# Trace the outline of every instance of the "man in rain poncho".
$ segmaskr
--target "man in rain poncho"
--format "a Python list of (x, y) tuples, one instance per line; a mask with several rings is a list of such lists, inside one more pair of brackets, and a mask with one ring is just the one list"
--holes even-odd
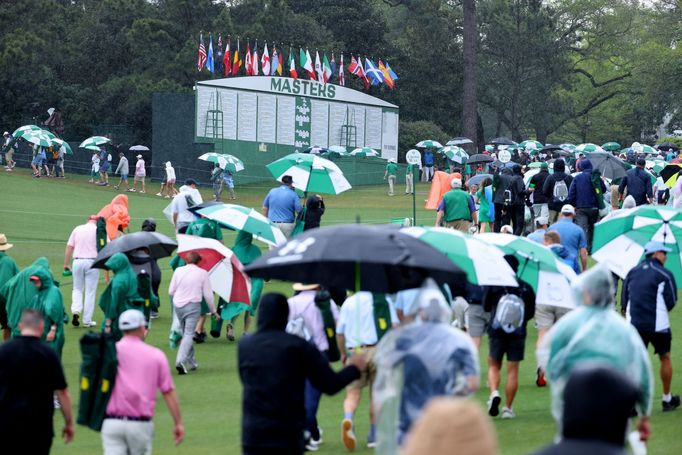
[(602, 364), (613, 367), (622, 372), (633, 381), (638, 388), (638, 399), (635, 407), (640, 417), (638, 428), (642, 439), (646, 440), (650, 434), (649, 417), (651, 413), (653, 394), (653, 381), (650, 361), (646, 350), (636, 330), (614, 311), (614, 294), (612, 274), (605, 265), (599, 265), (578, 277), (573, 284), (576, 299), (583, 305), (565, 316), (548, 332), (538, 353), (538, 358), (542, 364), (546, 360), (545, 370), (552, 389), (552, 414), (560, 427), (564, 404), (564, 388), (569, 377), (576, 366), (584, 364)]
[(38, 290), (29, 280), (30, 276), (35, 275), (37, 271), (43, 269), (49, 272), (49, 264), (47, 258), (41, 256), (30, 266), (21, 271), (6, 283), (0, 290), (0, 313), (3, 313), (3, 318), (8, 320), (2, 321), (3, 325), (10, 329), (12, 337), (20, 336), (19, 322), (24, 309), (30, 308), (34, 296), (38, 294)]
[(109, 240), (113, 240), (119, 236), (119, 232), (128, 227), (130, 221), (130, 217), (128, 211), (128, 197), (125, 195), (118, 195), (113, 198), (111, 203), (104, 206), (97, 215), (97, 217), (101, 217), (105, 219), (106, 223), (106, 229)]
[(30, 307), (39, 311), (43, 314), (44, 320), (44, 331), (42, 339), (57, 352), (60, 359), (65, 340), (63, 327), (65, 314), (62, 294), (55, 283), (49, 270), (41, 267), (37, 269), (33, 275), (28, 278), (38, 291), (31, 301)]
[(105, 264), (106, 268), (114, 272), (114, 276), (101, 296), (99, 301), (99, 305), (105, 315), (104, 330), (107, 332), (113, 333), (116, 340), (120, 339), (122, 335), (118, 327), (118, 318), (126, 309), (137, 309), (142, 310), (143, 301), (138, 293), (138, 281), (128, 259), (124, 253), (116, 253), (109, 258)]
[(469, 395), (478, 388), (479, 376), (478, 353), (469, 335), (450, 326), (452, 312), (438, 287), (430, 280), (422, 288), (418, 297), (418, 308), (416, 322), (388, 332), (379, 344), (376, 352), (377, 376), (373, 390), (374, 398), (379, 414), (379, 424), (378, 453), (389, 454), (397, 453), (399, 445), (403, 445), (405, 436), (430, 399), (437, 396)]

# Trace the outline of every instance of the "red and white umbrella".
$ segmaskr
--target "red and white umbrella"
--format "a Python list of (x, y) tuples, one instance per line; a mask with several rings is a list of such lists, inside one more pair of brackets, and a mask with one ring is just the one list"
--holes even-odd
[(213, 239), (189, 235), (177, 234), (178, 254), (185, 260), (188, 252), (196, 252), (203, 258), (197, 265), (203, 269), (208, 270), (211, 286), (214, 292), (228, 302), (240, 302), (250, 304), (250, 290), (251, 286), (250, 279), (243, 271), (243, 266), (231, 250), (218, 241)]

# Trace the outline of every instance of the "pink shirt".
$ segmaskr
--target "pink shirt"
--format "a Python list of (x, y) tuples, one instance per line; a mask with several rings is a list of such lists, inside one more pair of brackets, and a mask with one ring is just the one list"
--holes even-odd
[(118, 367), (113, 391), (107, 406), (106, 414), (114, 416), (135, 417), (146, 417), (150, 418), (154, 415), (157, 390), (166, 393), (172, 391), (174, 387), (169, 368), (168, 361), (161, 350), (147, 344), (136, 336), (124, 335), (122, 339), (116, 344)]
[(169, 288), (169, 294), (173, 299), (173, 304), (177, 307), (183, 307), (190, 303), (200, 303), (203, 297), (211, 311), (215, 311), (213, 292), (210, 283), (208, 272), (194, 264), (189, 264), (178, 268), (174, 271)]
[[(321, 312), (314, 302), (317, 291), (313, 290), (309, 291), (303, 291), (296, 295), (288, 299), (289, 309), (289, 321), (299, 316), (304, 319), (306, 327), (309, 331), (315, 344), (320, 351), (325, 351), (329, 349), (329, 343), (324, 328), (324, 324)], [(334, 301), (330, 302), (331, 311), (335, 321), (338, 320), (339, 312)]]
[(136, 161), (135, 174), (137, 176), (146, 176), (145, 163), (143, 159), (138, 159), (137, 163)]
[(82, 259), (84, 258), (93, 259), (97, 257), (96, 224), (95, 222), (89, 222), (85, 224), (77, 226), (72, 232), (66, 244), (74, 248), (73, 255), (73, 259)]

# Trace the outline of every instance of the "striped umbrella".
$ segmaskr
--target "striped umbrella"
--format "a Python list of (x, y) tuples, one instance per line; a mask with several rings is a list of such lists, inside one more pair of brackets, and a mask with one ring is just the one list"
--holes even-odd
[(524, 237), (520, 237), (509, 234), (487, 233), (478, 235), (475, 237), (498, 247), (506, 254), (513, 254), (519, 261), (518, 277), (532, 286), (536, 293), (536, 302), (556, 306), (573, 306), (572, 299), (566, 297), (572, 295), (570, 283), (576, 276), (575, 272), (548, 248)]
[(415, 147), (426, 148), (442, 148), (443, 146), (442, 144), (435, 140), (427, 139), (429, 140), (423, 140), (417, 143)]
[(667, 163), (663, 160), (655, 159), (657, 160), (646, 160), (646, 169), (648, 169), (657, 175), (666, 167)]
[(375, 150), (371, 148), (367, 147), (363, 147), (361, 148), (357, 148), (351, 151), (350, 155), (354, 156), (365, 157), (378, 157), (379, 153)]
[(329, 194), (339, 194), (352, 188), (347, 180), (338, 166), (333, 162), (315, 155), (300, 153), (293, 153), (265, 166), (279, 182), (284, 175), (290, 175), (296, 188), (305, 192), (313, 192)]
[(527, 150), (539, 150), (543, 148), (543, 144), (538, 141), (532, 140), (525, 140), (518, 144), (518, 147)]
[(659, 172), (661, 176), (667, 186), (672, 188), (676, 183), (679, 176), (682, 171), (682, 164), (667, 164), (664, 169)]
[(403, 228), (402, 231), (427, 243), (436, 249), (442, 252), (465, 272), (470, 283), (478, 285), (505, 286), (517, 286), (514, 272), (504, 259), (504, 255), (501, 250), (473, 236), (451, 229), (436, 227), (431, 228), (417, 227)]
[(53, 145), (56, 144), (62, 149), (64, 153), (69, 155), (73, 155), (73, 152), (69, 144), (65, 141), (61, 139), (57, 138), (53, 139), (52, 140)]
[(82, 147), (88, 150), (97, 151), (101, 151), (101, 148), (99, 146), (95, 145), (88, 145), (84, 147)]
[(635, 142), (631, 145), (631, 149), (637, 154), (656, 154), (659, 152), (651, 146), (644, 144), (640, 144), (639, 142)]
[(607, 142), (601, 145), (602, 149), (606, 150), (607, 151), (618, 151), (622, 149), (622, 147), (619, 143), (615, 142)]
[(454, 146), (446, 146), (440, 149), (439, 152), (445, 155), (449, 159), (457, 163), (462, 164), (468, 160), (469, 156), (465, 150), (460, 147), (452, 145)]
[(253, 237), (270, 245), (275, 246), (286, 242), (286, 238), (279, 228), (259, 212), (254, 209), (234, 204), (215, 204), (195, 211), (196, 213), (204, 217), (215, 221), (226, 228), (245, 231), (253, 235)]
[(32, 130), (24, 133), (22, 137), (26, 141), (39, 146), (44, 147), (49, 147), (52, 145), (52, 141), (46, 132), (42, 130)]
[(598, 145), (591, 143), (583, 143), (574, 148), (574, 152), (576, 152), (576, 154), (581, 153), (585, 154), (595, 152), (604, 152), (604, 149)]
[(329, 149), (318, 146), (312, 146), (303, 150), (302, 153), (306, 153), (315, 154), (319, 155), (328, 151), (328, 150)]
[(451, 145), (460, 145), (471, 144), (474, 142), (470, 139), (465, 137), (457, 137), (450, 139), (446, 144), (446, 146)]
[(245, 169), (244, 164), (241, 160), (234, 156), (233, 155), (210, 152), (211, 153), (206, 153), (198, 157), (199, 160), (216, 163), (218, 164), (220, 168), (229, 170), (234, 173), (241, 171)]
[(612, 217), (595, 224), (592, 256), (596, 261), (606, 263), (610, 269), (620, 277), (625, 278), (628, 272), (640, 262), (643, 256), (645, 243), (653, 240), (661, 242), (673, 250), (668, 256), (665, 266), (674, 274), (678, 288), (682, 288), (682, 266), (680, 252), (680, 246), (682, 242), (682, 210), (670, 207), (644, 205), (631, 209), (621, 210)]
[(30, 124), (31, 125), (25, 125), (18, 128), (12, 133), (12, 136), (16, 139), (22, 138), (25, 133), (32, 131), (41, 131), (42, 129), (38, 126)]
[(84, 140), (79, 146), (81, 148), (87, 148), (87, 146), (92, 145), (98, 146), (101, 145), (106, 144), (111, 142), (111, 139), (101, 136), (93, 136)]
[(563, 144), (559, 144), (558, 148), (559, 147), (564, 150), (571, 152), (572, 152), (576, 149), (576, 145), (569, 143), (561, 143)]

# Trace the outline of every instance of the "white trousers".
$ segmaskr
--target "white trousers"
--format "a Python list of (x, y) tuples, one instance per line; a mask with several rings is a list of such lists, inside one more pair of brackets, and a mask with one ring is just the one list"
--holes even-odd
[(90, 268), (95, 259), (74, 259), (72, 266), (73, 287), (72, 296), (71, 312), (82, 314), (82, 319), (84, 323), (91, 322), (95, 303), (97, 286), (99, 278), (99, 269)]
[(101, 431), (103, 451), (104, 455), (151, 455), (154, 435), (154, 428), (152, 422), (128, 421), (116, 419), (104, 419)]

